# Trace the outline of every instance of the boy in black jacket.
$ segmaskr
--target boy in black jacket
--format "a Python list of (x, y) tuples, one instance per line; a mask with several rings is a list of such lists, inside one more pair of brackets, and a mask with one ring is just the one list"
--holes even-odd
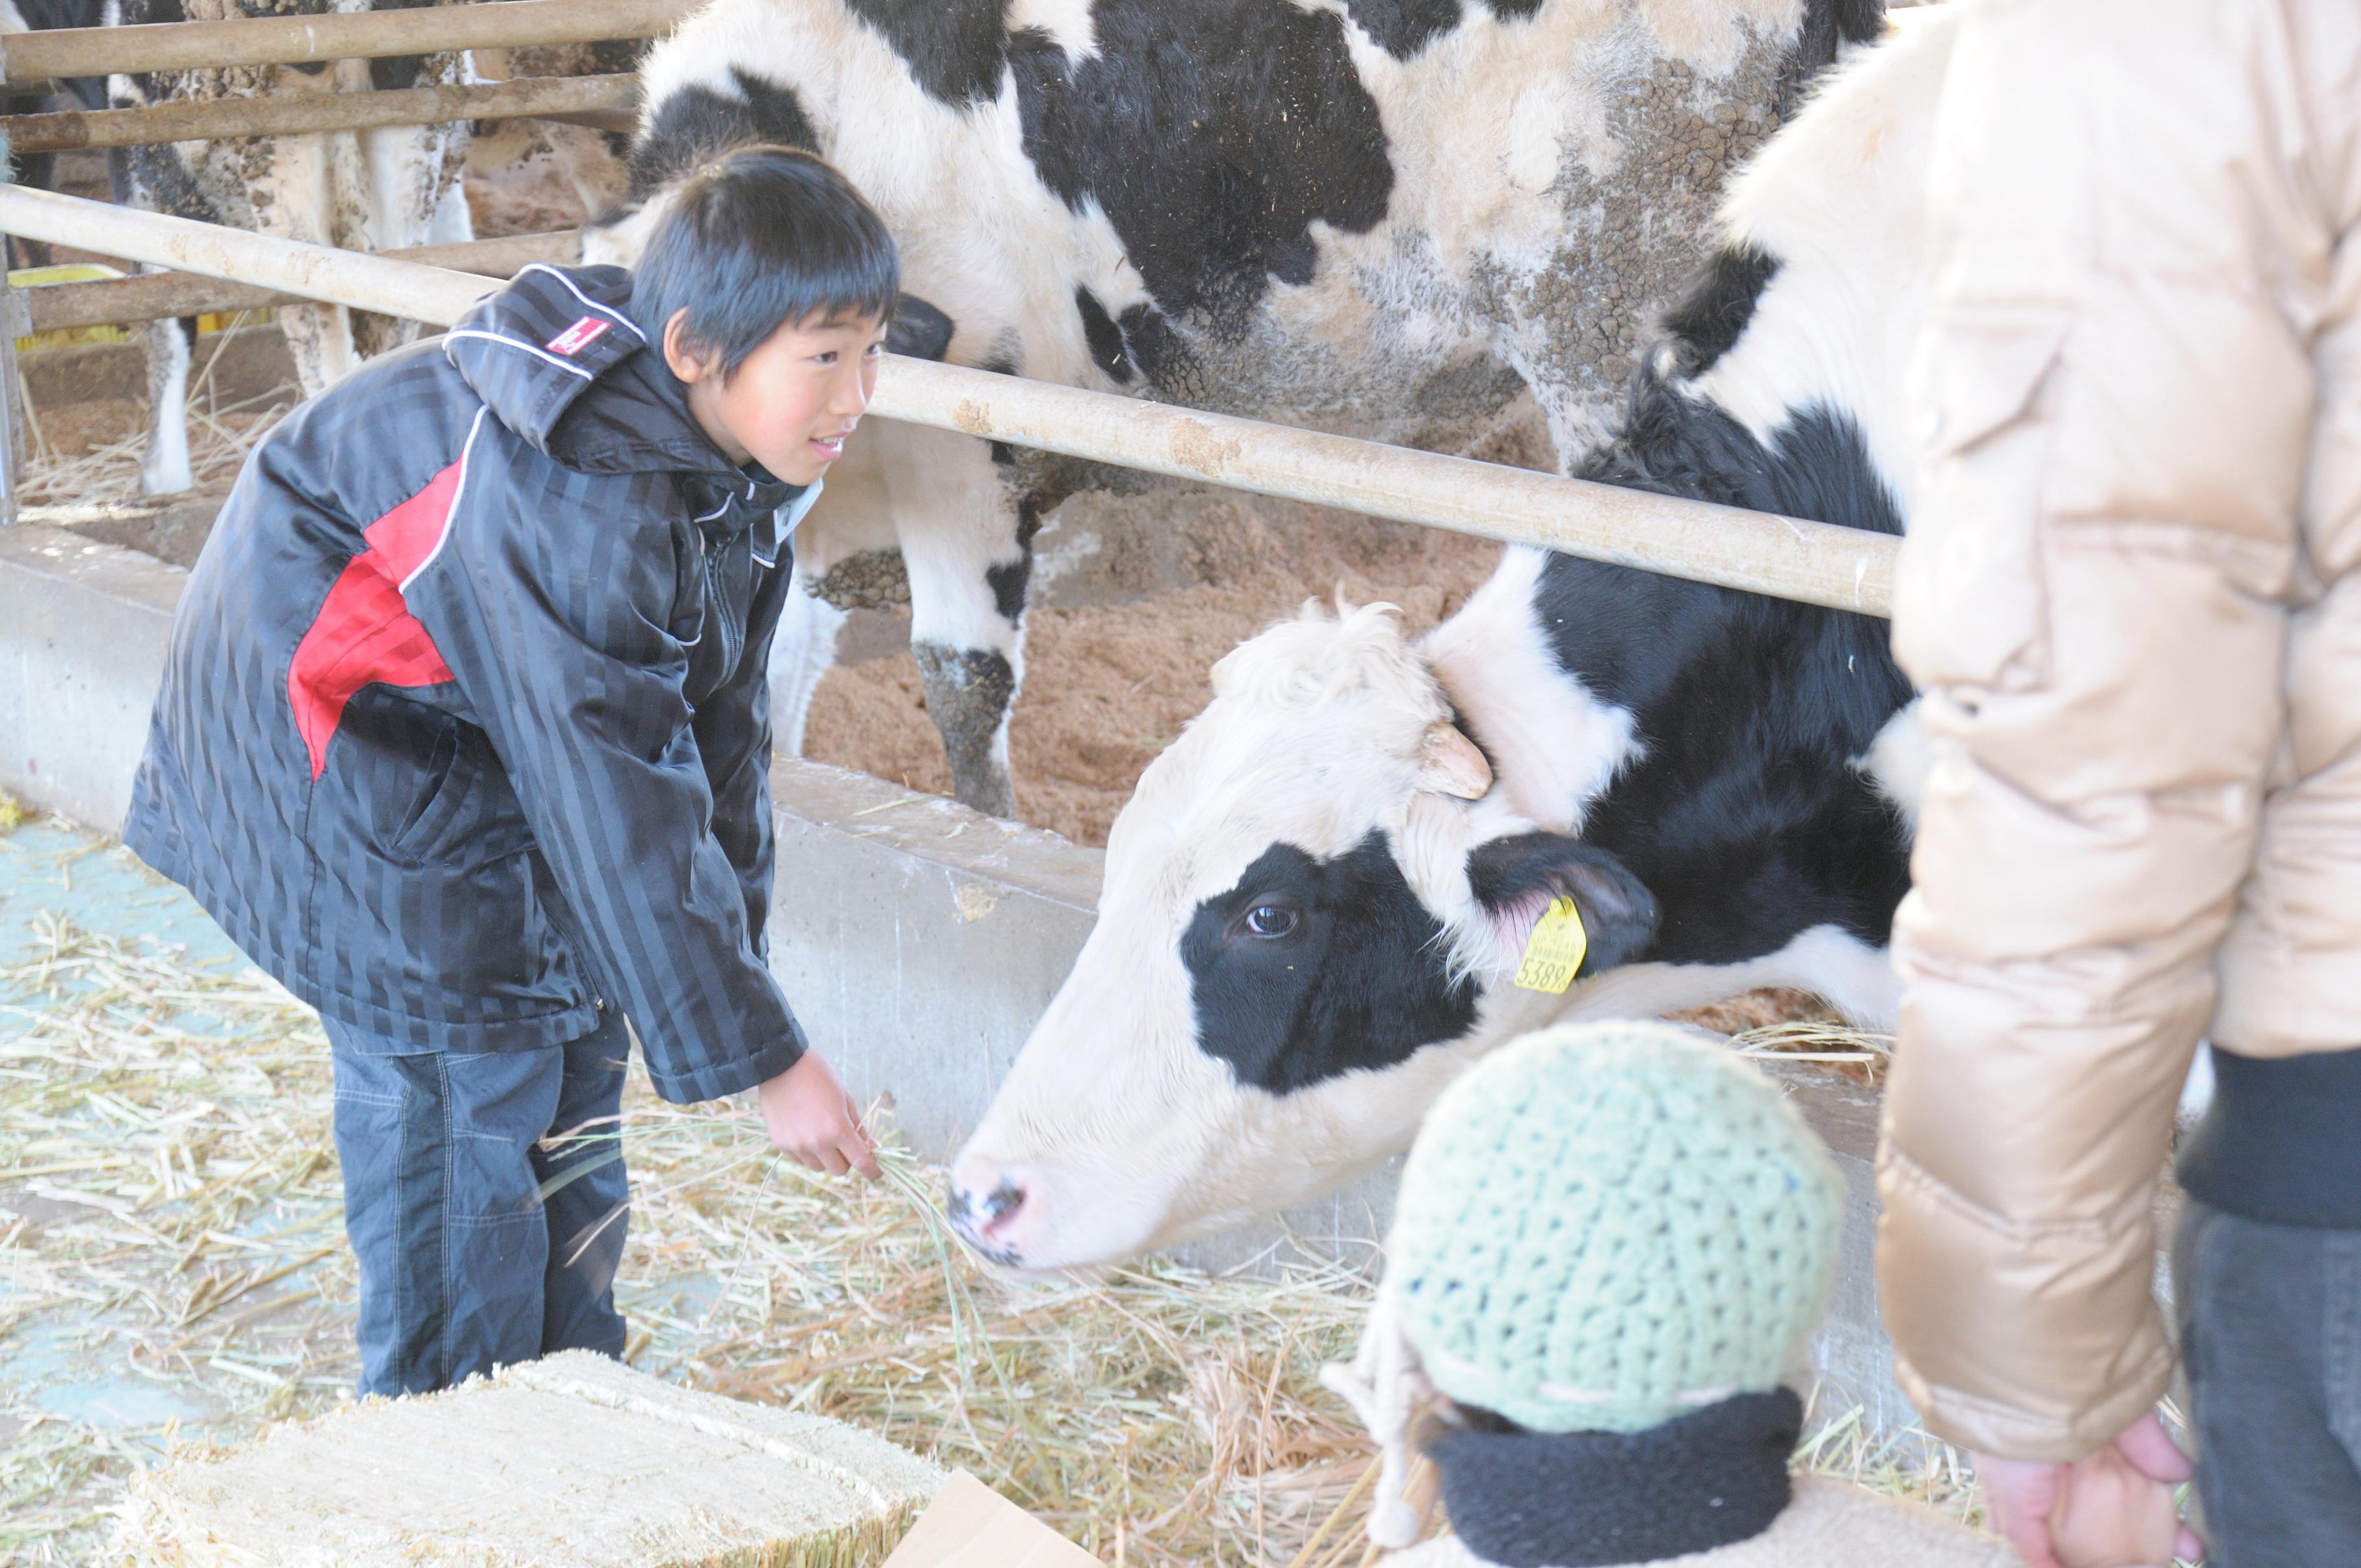
[(622, 1349), (610, 1283), (623, 1244), (627, 1188), (612, 1135), (544, 1148), (553, 1134), (613, 1134), (631, 1025), (659, 1093), (686, 1102), (756, 1089), (773, 1142), (815, 1169), (875, 1173), (871, 1143), (833, 1073), (807, 1043), (763, 962), (773, 865), (765, 659), (789, 580), (788, 539), (867, 403), (896, 291), (897, 260), (882, 222), (834, 170), (801, 152), (754, 147), (709, 165), (686, 182), (631, 273), (531, 267), (446, 334), (371, 364), (280, 422), (247, 463), (185, 592), (125, 840), (193, 894), (252, 957), (320, 1012), (331, 1042), (348, 1232), (360, 1263), (362, 1391), (422, 1391), (561, 1348)]

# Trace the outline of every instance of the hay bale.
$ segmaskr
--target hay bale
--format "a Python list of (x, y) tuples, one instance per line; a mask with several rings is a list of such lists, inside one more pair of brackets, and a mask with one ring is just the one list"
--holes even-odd
[(752, 1406), (673, 1386), (586, 1352), (514, 1366), (440, 1395), (368, 1402), (278, 1430), (226, 1458), (179, 1459), (133, 1484), (120, 1542), (135, 1564), (191, 1568), (213, 1564), (479, 1564), (502, 1568), (875, 1568), (944, 1481), (943, 1471), (894, 1445), (840, 1421)]

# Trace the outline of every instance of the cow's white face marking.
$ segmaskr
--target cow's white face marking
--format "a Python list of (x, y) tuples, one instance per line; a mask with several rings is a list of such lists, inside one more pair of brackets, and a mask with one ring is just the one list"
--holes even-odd
[[(1248, 642), (1215, 668), (1215, 700), (1150, 767), (1110, 834), (1099, 924), (954, 1168), (954, 1216), (987, 1251), (1031, 1267), (1103, 1260), (1202, 1234), (1333, 1189), (1407, 1142), (1433, 1093), (1484, 1045), (1544, 1016), (1559, 998), (1502, 987), (1546, 898), (1539, 883), (1488, 905), (1470, 879), (1484, 856), (1534, 831), (1498, 792), (1465, 799), (1480, 783), (1466, 753), (1434, 738), (1451, 716), (1438, 684), (1382, 606), (1331, 619), (1313, 610)], [(1600, 886), (1594, 949), (1610, 959), (1630, 920), (1653, 921), (1646, 895), (1617, 870)], [(1390, 986), (1393, 999), (1337, 1034), (1320, 980), (1350, 974), (1344, 1010)], [(1306, 947), (1257, 948), (1257, 938), (1290, 937), (1302, 921)], [(1590, 852), (1547, 839), (1560, 856)], [(1268, 996), (1276, 1015), (1254, 1015)]]

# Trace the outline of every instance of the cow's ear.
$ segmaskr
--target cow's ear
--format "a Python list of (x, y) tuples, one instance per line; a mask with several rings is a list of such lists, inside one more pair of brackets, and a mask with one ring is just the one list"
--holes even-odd
[(884, 345), (887, 353), (937, 361), (942, 360), (953, 335), (954, 323), (947, 314), (933, 304), (913, 294), (897, 294)]
[(1571, 897), (1582, 918), (1588, 948), (1579, 973), (1588, 975), (1624, 964), (1644, 949), (1654, 935), (1658, 918), (1657, 904), (1649, 890), (1614, 855), (1564, 835), (1537, 831), (1492, 839), (1476, 847), (1467, 857), (1466, 871), (1472, 894), (1499, 930), (1509, 951), (1521, 952), (1533, 927), (1553, 901)]

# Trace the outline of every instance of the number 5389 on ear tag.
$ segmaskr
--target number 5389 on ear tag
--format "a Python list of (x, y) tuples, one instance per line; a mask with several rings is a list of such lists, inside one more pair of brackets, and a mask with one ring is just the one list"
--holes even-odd
[(1572, 898), (1561, 897), (1552, 902), (1532, 928), (1513, 982), (1525, 989), (1561, 994), (1568, 989), (1587, 953), (1587, 934)]

